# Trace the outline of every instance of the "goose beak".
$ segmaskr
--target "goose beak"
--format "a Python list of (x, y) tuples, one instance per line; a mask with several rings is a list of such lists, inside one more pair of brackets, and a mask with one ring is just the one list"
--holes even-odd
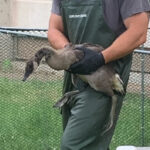
[(22, 81), (25, 82), (29, 76), (30, 74), (25, 73), (23, 78)]
[(26, 80), (25, 76), (22, 80), (24, 83)]

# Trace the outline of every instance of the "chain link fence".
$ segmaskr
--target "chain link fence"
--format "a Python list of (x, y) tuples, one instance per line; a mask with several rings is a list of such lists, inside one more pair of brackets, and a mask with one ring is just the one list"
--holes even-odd
[[(43, 62), (35, 73), (29, 78), (27, 82), (22, 82), (26, 60), (30, 58), (41, 46), (49, 45), (46, 35), (46, 30), (20, 29), (0, 29), (0, 123), (0, 150), (59, 150), (61, 136), (62, 134), (62, 127), (60, 111), (52, 107), (56, 100), (57, 100), (61, 97), (61, 93), (63, 80), (63, 71), (56, 71), (50, 68)], [(144, 45), (144, 46), (135, 51), (133, 57), (132, 69), (130, 74), (130, 78), (124, 103), (111, 145), (111, 150), (115, 150), (117, 146), (122, 145), (150, 146), (150, 91), (150, 52), (148, 51), (150, 48), (150, 41), (149, 30), (148, 32), (148, 40)]]

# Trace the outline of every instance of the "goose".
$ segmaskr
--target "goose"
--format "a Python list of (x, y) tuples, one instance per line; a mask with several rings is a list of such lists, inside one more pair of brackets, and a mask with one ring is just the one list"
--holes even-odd
[[(25, 70), (23, 81), (27, 81), (26, 80), (38, 67), (42, 58), (45, 57), (46, 63), (52, 68), (56, 70), (68, 70), (71, 65), (79, 61), (84, 57), (84, 53), (80, 50), (77, 49), (80, 47), (85, 47), (98, 52), (103, 50), (102, 46), (95, 44), (91, 44), (85, 43), (83, 44), (74, 44), (76, 45), (70, 44), (65, 47), (65, 48), (58, 50), (53, 49), (55, 48), (49, 47), (44, 47), (37, 51), (33, 57), (27, 61), (26, 65)], [(114, 91), (118, 92), (119, 93), (124, 94), (124, 91), (123, 82), (120, 77), (118, 73), (116, 73), (111, 63), (107, 63), (109, 64), (104, 65), (96, 70), (96, 71), (88, 75), (81, 75), (77, 74), (77, 75), (72, 74), (72, 81), (75, 86), (75, 81), (76, 77), (78, 77), (82, 80), (87, 83), (95, 90), (103, 93), (111, 97), (112, 102), (111, 107), (109, 118), (110, 120), (104, 133), (111, 129), (114, 120), (116, 107), (117, 103), (117, 96), (115, 92)], [(54, 106), (55, 107), (61, 107), (68, 101), (69, 97), (80, 92), (79, 90), (75, 90), (64, 94), (64, 95), (59, 101), (58, 100)]]

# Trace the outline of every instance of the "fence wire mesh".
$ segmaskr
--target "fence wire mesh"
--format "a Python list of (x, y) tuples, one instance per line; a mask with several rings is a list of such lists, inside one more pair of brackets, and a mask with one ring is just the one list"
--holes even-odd
[[(57, 100), (61, 97), (61, 93), (63, 80), (63, 71), (56, 71), (50, 68), (43, 62), (35, 73), (29, 78), (27, 82), (22, 82), (25, 65), (26, 60), (33, 56), (36, 51), (41, 47), (49, 44), (46, 38), (42, 38), (38, 36), (24, 36), (19, 34), (0, 32), (0, 123), (0, 150), (59, 150), (62, 131), (62, 127), (60, 111), (52, 107), (56, 100)], [(117, 146), (122, 145), (150, 146), (150, 99), (150, 58), (150, 54), (139, 52), (134, 52), (132, 67), (127, 92), (116, 130), (111, 143), (111, 150), (115, 150)], [(148, 35), (148, 39), (143, 49), (148, 49), (150, 40)], [(35, 31), (30, 31), (31, 35), (35, 33), (39, 35), (41, 31)], [(29, 31), (25, 32), (29, 34)]]

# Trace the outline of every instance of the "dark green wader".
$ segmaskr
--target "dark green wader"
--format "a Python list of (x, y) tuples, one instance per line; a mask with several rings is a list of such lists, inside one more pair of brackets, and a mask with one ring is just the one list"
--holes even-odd
[[(100, 92), (97, 92), (90, 87), (85, 84), (81, 81), (79, 81), (78, 88), (83, 90), (77, 95), (72, 97), (70, 103), (65, 105), (62, 109), (63, 122), (64, 132), (62, 137), (61, 146), (61, 150), (107, 150), (111, 141), (117, 119), (122, 105), (123, 97), (118, 95), (118, 105), (116, 111), (116, 116), (113, 128), (103, 135), (101, 133), (105, 130), (104, 126), (109, 119), (109, 115), (111, 104), (111, 98), (107, 96)], [(65, 33), (69, 40), (74, 44), (83, 43), (87, 43), (100, 44), (105, 48), (109, 46), (115, 40), (116, 36), (110, 29), (106, 24), (103, 17), (102, 0), (62, 0), (61, 7)], [(114, 63), (114, 67), (119, 74), (120, 74), (126, 88), (127, 83), (128, 81), (131, 64), (131, 60), (132, 56), (129, 55), (115, 62)], [(65, 73), (63, 93), (70, 91), (74, 88), (71, 82), (71, 78), (69, 73)]]

